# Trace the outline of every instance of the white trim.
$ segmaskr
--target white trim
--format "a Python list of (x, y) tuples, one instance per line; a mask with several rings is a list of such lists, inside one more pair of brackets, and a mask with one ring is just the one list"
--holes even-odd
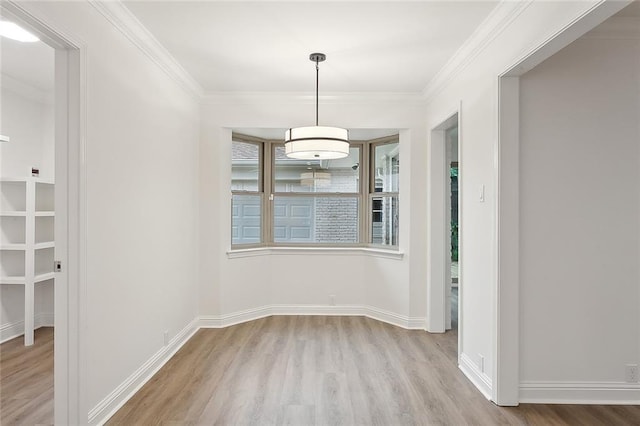
[(225, 327), (220, 316), (204, 315), (198, 317), (199, 324), (199, 328), (221, 328)]
[(262, 307), (249, 309), (241, 311), (237, 311), (232, 313), (215, 316), (201, 316), (199, 319), (201, 328), (224, 328), (229, 326), (243, 323), (266, 317), (273, 315), (271, 307), (267, 305)]
[(403, 328), (425, 330), (426, 319), (422, 317), (409, 317), (371, 306), (357, 305), (340, 305), (336, 306), (322, 305), (265, 305), (265, 306), (219, 315), (199, 316), (199, 327), (204, 328), (222, 328), (259, 319), (271, 316), (304, 315), (343, 316), (363, 316)]
[(401, 260), (404, 256), (404, 252), (395, 250), (367, 247), (256, 247), (258, 248), (236, 249), (229, 249), (226, 256), (230, 259), (260, 256), (271, 255), (365, 255), (373, 257)]
[(146, 28), (124, 4), (119, 1), (107, 1), (89, 0), (90, 4), (124, 35), (139, 49), (170, 77), (186, 92), (195, 98), (200, 99), (203, 95), (204, 91), (200, 85), (169, 52)]
[(514, 406), (518, 404), (520, 319), (518, 299), (519, 300), (520, 273), (519, 264), (520, 242), (519, 178), (520, 174), (519, 133), (520, 129), (519, 116), (519, 77), (501, 77), (499, 81), (498, 98), (498, 135), (494, 150), (497, 156), (497, 166), (495, 172), (496, 202), (494, 206), (496, 222), (494, 243), (496, 260), (494, 274), (496, 278), (493, 297), (495, 307), (493, 320), (496, 330), (493, 340), (494, 355), (493, 360), (494, 384), (492, 400), (497, 404), (503, 406)]
[(21, 320), (16, 322), (3, 324), (0, 328), (0, 344), (13, 339), (20, 336), (24, 335), (25, 326), (23, 320)]
[(567, 404), (603, 404), (640, 405), (640, 384), (636, 383), (614, 382), (522, 382), (519, 387), (521, 403)]
[(285, 316), (306, 315), (337, 316), (359, 316), (363, 315), (363, 307), (354, 305), (339, 305), (335, 306), (327, 305), (293, 305), (277, 304), (270, 306), (271, 311), (271, 315), (281, 315)]
[(371, 306), (364, 306), (364, 316), (406, 329), (415, 329), (426, 330), (426, 317), (410, 317), (398, 314)]
[[(74, 44), (78, 46), (56, 51), (56, 183), (55, 187), (56, 213), (55, 229), (56, 239), (55, 257), (67, 267), (56, 273), (55, 310), (56, 314), (55, 365), (55, 424), (86, 424), (88, 407), (87, 378), (87, 285), (87, 181), (86, 177), (87, 81), (87, 45)], [(61, 329), (65, 333), (63, 339), (59, 339)]]
[(409, 317), (406, 328), (412, 330), (422, 330), (426, 331), (426, 325), (427, 321), (426, 317)]
[[(12, 323), (7, 323), (0, 326), (0, 343), (6, 342), (20, 336), (24, 335), (24, 320), (20, 320)], [(34, 316), (34, 330), (43, 327), (54, 327), (54, 313), (41, 313)]]
[(459, 357), (460, 361), (459, 368), (481, 393), (489, 400), (491, 400), (492, 392), (492, 383), (491, 378), (481, 371), (475, 363), (463, 352)]
[[(315, 104), (316, 98), (315, 93), (307, 92), (283, 92), (205, 92), (202, 101), (202, 105), (234, 105), (253, 104), (257, 102), (286, 103), (288, 102), (297, 103)], [(421, 93), (401, 92), (403, 93), (386, 92), (345, 92), (333, 93), (329, 92), (319, 96), (318, 98), (320, 105), (331, 105), (335, 104), (344, 105), (354, 104), (358, 105), (364, 102), (387, 103), (397, 103), (405, 105), (425, 105), (425, 98)]]
[[(426, 160), (428, 165), (427, 207), (428, 211), (427, 230), (427, 252), (431, 254), (426, 259), (428, 273), (426, 282), (427, 300), (426, 308), (427, 316), (427, 331), (434, 333), (444, 333), (447, 328), (447, 316), (446, 309), (447, 305), (446, 282), (450, 273), (450, 261), (447, 257), (449, 252), (450, 236), (450, 226), (447, 220), (449, 213), (447, 208), (449, 204), (447, 197), (447, 185), (449, 181), (446, 148), (447, 144), (445, 133), (447, 129), (457, 126), (459, 131), (458, 142), (458, 147), (460, 154), (460, 119), (461, 103), (454, 108), (434, 127), (429, 131), (428, 151)], [(461, 179), (457, 178), (460, 186)]]
[(35, 326), (36, 328), (45, 327), (52, 327), (54, 326), (55, 318), (54, 313), (40, 313), (35, 315)]
[(525, 1), (501, 1), (491, 12), (488, 16), (477, 28), (473, 33), (429, 82), (423, 91), (423, 95), (428, 102), (434, 97), (451, 81), (463, 70), (506, 28), (527, 8), (533, 3), (533, 0), (527, 0)]
[(122, 407), (144, 384), (148, 382), (197, 331), (199, 328), (198, 323), (198, 319), (194, 319), (174, 337), (171, 340), (168, 345), (163, 347), (158, 351), (123, 382), (93, 408), (89, 412), (88, 419), (89, 425), (102, 425)]

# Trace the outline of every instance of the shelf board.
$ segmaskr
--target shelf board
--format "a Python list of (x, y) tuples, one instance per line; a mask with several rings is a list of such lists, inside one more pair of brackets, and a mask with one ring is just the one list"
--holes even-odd
[(52, 241), (47, 241), (49, 242), (44, 242), (36, 243), (34, 247), (36, 251), (37, 250), (44, 249), (53, 248), (55, 247), (55, 243)]
[(34, 282), (37, 283), (51, 279), (54, 279), (55, 275), (55, 273), (53, 272), (46, 272), (48, 273), (44, 273), (35, 275), (35, 277)]
[(55, 216), (55, 212), (53, 211), (36, 211), (34, 214), (34, 216), (39, 217), (53, 217)]
[(26, 211), (2, 211), (1, 213), (0, 211), (0, 216), (11, 217), (26, 217), (27, 214)]
[(0, 278), (0, 284), (17, 285), (25, 285), (26, 281), (24, 276), (3, 276), (1, 277)]
[(33, 182), (43, 184), (54, 185), (54, 182), (50, 180), (38, 177), (2, 177), (1, 179), (0, 177), (0, 182)]
[(21, 251), (26, 250), (26, 244), (22, 243), (13, 243), (9, 244), (4, 244), (0, 245), (0, 250), (5, 250), (10, 251), (8, 250), (15, 251)]

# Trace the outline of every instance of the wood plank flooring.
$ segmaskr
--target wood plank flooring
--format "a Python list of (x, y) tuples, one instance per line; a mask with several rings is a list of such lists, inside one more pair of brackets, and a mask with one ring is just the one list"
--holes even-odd
[(456, 330), (439, 335), (407, 330), (362, 317), (274, 316), (222, 329), (202, 329), (126, 404), (109, 420), (108, 425), (504, 425), (640, 425), (640, 406), (523, 405), (512, 408), (497, 407), (482, 396), (456, 367)]
[[(521, 405), (513, 408), (498, 407), (483, 398), (456, 367), (457, 330), (432, 335), (421, 331), (410, 331), (362, 317), (279, 316), (267, 318), (223, 329), (202, 329), (126, 404), (108, 421), (112, 425), (393, 425), (640, 425), (640, 406)], [(36, 331), (36, 345), (24, 348), (22, 339), (18, 338), (0, 345), (0, 425), (53, 424), (53, 328), (43, 328)]]
[(53, 368), (54, 332), (52, 327), (43, 327), (35, 330), (34, 346), (24, 347), (24, 338), (21, 336), (6, 342), (0, 345), (0, 425), (34, 425), (53, 424), (54, 419), (53, 394)]

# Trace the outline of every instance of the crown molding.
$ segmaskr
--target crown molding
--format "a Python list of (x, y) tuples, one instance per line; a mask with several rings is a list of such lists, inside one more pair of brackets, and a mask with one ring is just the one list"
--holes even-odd
[(582, 38), (585, 39), (636, 40), (640, 40), (640, 18), (636, 17), (614, 17), (607, 20), (592, 30), (585, 34)]
[(89, 0), (89, 3), (146, 55), (159, 67), (185, 90), (189, 94), (199, 99), (203, 96), (204, 90), (200, 85), (165, 48), (144, 26), (120, 0), (112, 1)]
[(21, 97), (34, 102), (46, 105), (53, 105), (54, 101), (54, 95), (52, 91), (51, 92), (37, 88), (8, 75), (4, 73), (0, 73), (0, 88), (16, 94)]
[[(292, 103), (299, 103), (310, 104), (315, 103), (315, 93), (297, 92), (206, 92), (202, 98), (203, 104), (213, 105), (226, 104), (243, 104), (261, 102)], [(387, 93), (365, 92), (342, 92), (340, 93), (330, 93), (319, 96), (319, 102), (326, 105), (337, 104), (360, 104), (364, 102), (413, 104), (420, 106), (425, 105), (425, 97), (420, 93)]]
[(475, 57), (479, 54), (517, 17), (534, 2), (534, 0), (512, 1), (506, 0), (502, 0), (447, 62), (427, 85), (422, 93), (427, 102), (429, 101), (441, 90), (457, 75), (472, 62)]

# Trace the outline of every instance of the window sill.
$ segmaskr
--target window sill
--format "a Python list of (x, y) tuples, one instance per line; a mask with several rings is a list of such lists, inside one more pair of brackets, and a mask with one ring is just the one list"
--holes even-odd
[(271, 255), (361, 255), (398, 260), (402, 260), (404, 256), (404, 252), (396, 250), (392, 250), (370, 247), (347, 247), (343, 248), (339, 247), (257, 247), (259, 248), (236, 249), (227, 251), (227, 257), (230, 259)]

